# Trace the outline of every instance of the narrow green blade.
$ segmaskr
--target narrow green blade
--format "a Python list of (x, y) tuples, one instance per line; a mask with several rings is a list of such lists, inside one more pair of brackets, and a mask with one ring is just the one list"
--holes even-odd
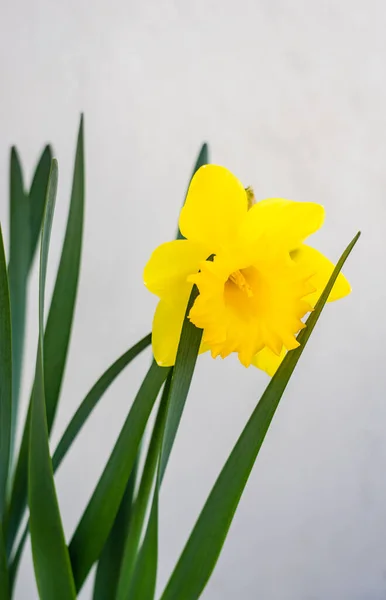
[(62, 252), (44, 336), (44, 364), (48, 430), (51, 431), (52, 426), (56, 412), (65, 367), (71, 332), (78, 286), (80, 267), (83, 232), (85, 186), (84, 161), (83, 116), (80, 122), (77, 143), (70, 206)]
[(180, 422), (190, 386), (201, 342), (202, 334), (202, 330), (197, 328), (188, 318), (189, 313), (194, 302), (198, 295), (198, 289), (194, 285), (189, 300), (184, 320), (172, 378), (164, 433), (162, 443), (160, 458), (160, 481), (162, 481), (174, 442)]
[[(198, 169), (204, 165), (209, 163), (209, 148), (207, 143), (205, 141), (201, 147), (200, 151), (198, 155), (192, 172), (191, 178), (191, 180), (194, 175)], [(178, 227), (176, 239), (185, 239)], [(187, 193), (186, 191), (185, 200), (186, 198)]]
[(313, 330), (340, 270), (358, 239), (359, 233), (344, 251), (314, 310), (307, 320), (307, 327), (300, 333), (298, 338), (301, 345), (296, 349), (288, 353), (257, 405), (220, 474), (207, 500), (163, 594), (161, 600), (174, 600), (179, 597), (188, 600), (195, 600), (200, 597), (215, 566), (225, 540), (235, 512), (258, 453), (285, 388)]
[[(170, 455), (180, 422), (194, 372), (202, 336), (202, 330), (197, 328), (188, 318), (190, 310), (198, 294), (197, 286), (193, 286), (186, 311), (181, 333), (176, 359), (171, 378), (169, 390), (167, 396), (167, 404), (165, 420), (160, 447), (159, 462), (155, 487), (153, 497), (150, 518), (147, 525), (144, 542), (138, 557), (138, 562), (135, 566), (133, 581), (134, 591), (130, 588), (130, 598), (141, 598), (140, 593), (147, 593), (146, 598), (153, 599), (150, 593), (154, 594), (157, 570), (158, 542), (158, 502), (159, 490)], [(120, 587), (117, 600), (125, 600), (127, 596)]]
[(70, 544), (70, 556), (77, 590), (79, 591), (93, 564), (99, 557), (112, 527), (115, 518), (131, 473), (146, 424), (160, 389), (168, 374), (169, 369), (160, 367), (153, 362), (141, 386), (128, 415), (106, 466), (74, 534)]
[(129, 598), (133, 600), (137, 599), (144, 600), (153, 600), (155, 595), (158, 555), (158, 488), (154, 492), (151, 510), (148, 524), (145, 535), (138, 558), (138, 563), (136, 567), (129, 595), (124, 596), (125, 600)]
[(62, 436), (57, 446), (52, 458), (54, 470), (56, 471), (83, 426), (100, 399), (108, 388), (128, 364), (146, 348), (151, 344), (151, 334), (148, 334), (113, 363), (105, 373), (99, 379), (87, 395), (77, 410)]
[[(92, 388), (80, 405), (63, 434), (52, 457), (53, 470), (56, 471), (93, 410), (105, 392), (108, 388), (128, 364), (141, 352), (151, 344), (151, 334), (148, 334), (113, 363), (100, 378)], [(12, 562), (11, 573), (11, 582), (13, 579), (12, 574), (17, 572), (18, 565), (28, 533), (28, 521), (20, 539)], [(21, 515), (23, 514), (24, 508), (23, 504)]]
[(11, 322), (10, 301), (6, 263), (1, 226), (0, 229), (0, 383), (1, 381), (0, 390), (0, 522), (3, 522), (6, 500), (6, 494), (9, 471), (11, 439), (12, 409), (12, 355), (11, 332)]
[(104, 600), (107, 598), (115, 598), (119, 574), (124, 548), (124, 541), (126, 537), (130, 526), (132, 511), (132, 506), (138, 466), (138, 459), (137, 457), (123, 497), (120, 506), (109, 535), (104, 546), (98, 562), (95, 578), (93, 594), (93, 600)]
[(131, 586), (133, 574), (135, 569), (147, 510), (159, 461), (159, 455), (165, 423), (171, 381), (173, 370), (171, 370), (167, 378), (162, 395), (155, 422), (137, 495), (132, 511), (129, 529), (126, 536), (122, 561), (116, 595), (116, 600), (126, 600)]
[(0, 521), (0, 596), (1, 600), (9, 600), (10, 598), (9, 578), (8, 573), (7, 560), (4, 540), (2, 526)]
[(57, 163), (53, 160), (50, 174), (42, 232), (39, 285), (39, 338), (34, 385), (31, 403), (28, 484), (28, 497), (30, 513), (30, 528), (35, 576), (41, 600), (73, 600), (76, 596), (68, 551), (65, 541), (55, 488), (49, 447), (45, 400), (44, 373), (44, 349), (43, 345), (44, 325), (44, 305), (45, 285), (49, 245), (56, 194), (58, 173)]
[[(83, 135), (83, 120), (81, 120), (78, 136), (70, 207), (64, 241), (55, 285), (48, 316), (44, 338), (44, 362), (46, 407), (48, 431), (50, 434), (57, 408), (67, 355), (74, 312), (79, 273), (82, 241), (84, 206), (84, 158)], [(6, 530), (7, 550), (9, 556), (26, 505), (27, 489), (28, 441), (30, 412), (28, 412), (23, 434), (12, 490)], [(37, 191), (37, 182), (34, 187)]]
[(27, 283), (30, 259), (29, 201), (24, 189), (21, 163), (16, 148), (12, 148), (10, 160), (10, 245), (8, 271), (11, 305), (12, 339), (12, 362), (13, 366), (12, 375), (13, 379), (12, 390), (12, 416), (11, 439), (11, 457), (13, 453), (14, 438), (17, 420), (24, 341), (26, 306), (26, 299)]
[(29, 267), (31, 267), (33, 261), (41, 230), (48, 184), (48, 180), (51, 166), (52, 156), (52, 152), (50, 146), (46, 146), (39, 160), (34, 174), (33, 179), (29, 193), (29, 214), (30, 236), (30, 262)]

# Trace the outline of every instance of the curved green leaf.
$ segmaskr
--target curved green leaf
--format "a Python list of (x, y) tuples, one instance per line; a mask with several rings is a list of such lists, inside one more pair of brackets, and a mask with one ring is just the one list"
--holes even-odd
[(124, 541), (126, 537), (130, 526), (132, 514), (132, 506), (138, 467), (138, 458), (136, 458), (128, 483), (117, 514), (110, 532), (98, 561), (94, 585), (93, 596), (93, 600), (103, 600), (115, 597), (124, 548)]
[(195, 600), (199, 598), (215, 566), (225, 540), (235, 512), (258, 453), (286, 386), (314, 328), (335, 281), (343, 265), (359, 237), (358, 233), (342, 255), (314, 310), (307, 320), (307, 327), (297, 336), (301, 346), (287, 354), (275, 375), (270, 382), (238, 440), (219, 476), (207, 500), (163, 594), (161, 600), (174, 600), (179, 597), (188, 600)]
[(99, 557), (109, 534), (118, 510), (134, 464), (140, 442), (151, 411), (160, 389), (169, 372), (169, 368), (162, 368), (153, 362), (141, 386), (128, 415), (106, 466), (74, 534), (69, 547), (72, 566), (77, 590), (81, 588), (93, 564)]
[(11, 150), (10, 165), (10, 243), (8, 272), (11, 307), (12, 339), (12, 359), (13, 367), (12, 376), (13, 380), (12, 389), (12, 415), (11, 438), (11, 457), (13, 453), (14, 438), (17, 420), (24, 341), (26, 304), (27, 283), (30, 260), (29, 204), (27, 195), (24, 190), (22, 169), (17, 150), (13, 146)]
[(56, 495), (49, 447), (45, 400), (44, 373), (44, 349), (43, 345), (44, 325), (44, 297), (49, 245), (56, 194), (58, 173), (57, 162), (53, 160), (49, 180), (42, 232), (39, 285), (39, 338), (34, 385), (31, 402), (28, 483), (28, 498), (30, 513), (30, 526), (33, 559), (36, 580), (41, 600), (72, 600), (76, 597), (75, 588)]
[[(69, 344), (75, 305), (79, 274), (82, 241), (84, 206), (84, 155), (83, 132), (83, 118), (81, 121), (78, 136), (70, 207), (63, 246), (44, 336), (44, 364), (46, 408), (48, 432), (50, 433), (56, 412), (62, 382)], [(7, 547), (9, 556), (26, 506), (27, 486), (28, 445), (30, 411), (28, 412), (23, 434), (12, 490), (6, 529)], [(39, 185), (35, 179), (35, 191)], [(34, 223), (33, 228), (37, 226), (35, 214)]]
[(7, 559), (3, 534), (2, 526), (0, 521), (0, 598), (3, 600), (9, 600), (10, 598), (9, 578), (8, 574)]
[(105, 373), (99, 379), (87, 395), (75, 413), (60, 440), (56, 448), (52, 458), (54, 470), (56, 471), (73, 442), (76, 437), (102, 396), (116, 378), (131, 361), (151, 343), (151, 334), (148, 334), (113, 363)]
[(140, 551), (129, 594), (124, 596), (125, 599), (136, 600), (136, 599), (145, 600), (153, 600), (155, 594), (158, 556), (158, 503), (159, 495), (158, 489), (154, 491), (153, 498), (149, 520), (144, 539)]
[(30, 262), (29, 267), (31, 267), (34, 257), (40, 234), (44, 212), (45, 201), (47, 192), (48, 182), (52, 158), (52, 150), (48, 144), (42, 154), (36, 167), (28, 197), (29, 197), (29, 218), (30, 240)]
[[(151, 344), (151, 334), (148, 334), (113, 363), (99, 379), (84, 399), (69, 423), (58, 444), (52, 458), (53, 469), (55, 473), (91, 413), (107, 389), (128, 364), (141, 352)], [(28, 521), (19, 542), (12, 562), (10, 578), (12, 583), (17, 571), (24, 545), (28, 535)]]
[(6, 494), (9, 472), (11, 440), (12, 410), (12, 355), (11, 332), (11, 320), (10, 301), (6, 263), (1, 226), (0, 228), (0, 384), (0, 497), (0, 521), (3, 522), (6, 500)]
[[(116, 600), (125, 600), (130, 589), (132, 578), (136, 565), (145, 518), (154, 481), (159, 461), (159, 455), (165, 423), (172, 373), (171, 369), (165, 384), (152, 433), (140, 484), (133, 508), (129, 528), (126, 536), (121, 566), (117, 585)], [(116, 596), (111, 593), (112, 599)]]

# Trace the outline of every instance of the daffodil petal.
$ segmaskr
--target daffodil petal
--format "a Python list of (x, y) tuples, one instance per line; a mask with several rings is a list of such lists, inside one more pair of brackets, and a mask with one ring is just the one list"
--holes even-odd
[(208, 257), (208, 249), (200, 244), (186, 240), (175, 240), (163, 244), (156, 248), (145, 267), (143, 276), (146, 287), (153, 293), (161, 297), (173, 295), (186, 296), (191, 286), (187, 281), (187, 276), (197, 273), (200, 263)]
[(198, 170), (192, 179), (189, 188), (185, 204), (181, 212), (179, 222), (180, 231), (187, 239), (201, 243), (210, 247), (212, 252), (225, 245), (234, 239), (238, 228), (247, 213), (248, 204), (246, 191), (241, 183), (230, 171), (223, 167), (215, 165), (205, 165)]
[[(192, 286), (190, 283), (185, 293), (171, 299), (161, 299), (158, 304), (154, 315), (152, 331), (152, 347), (155, 360), (161, 366), (174, 366), (185, 314)], [(202, 342), (200, 348), (199, 354), (207, 351), (210, 348)]]
[(275, 374), (280, 364), (284, 358), (287, 352), (285, 348), (283, 348), (279, 356), (267, 347), (263, 349), (255, 355), (252, 361), (253, 365), (266, 372), (271, 377)]
[[(333, 271), (335, 265), (319, 251), (307, 245), (303, 244), (297, 249), (291, 253), (291, 257), (295, 262), (314, 274), (310, 277), (309, 282), (316, 290), (307, 296), (306, 299), (314, 308)], [(347, 295), (351, 292), (351, 287), (344, 275), (340, 272), (328, 299), (329, 302), (337, 300)]]
[(322, 205), (310, 202), (297, 202), (274, 198), (260, 201), (249, 210), (241, 227), (239, 235), (244, 244), (253, 244), (263, 240), (266, 245), (272, 242), (274, 247), (284, 247), (288, 250), (294, 249), (303, 241), (322, 226), (324, 219), (324, 209)]

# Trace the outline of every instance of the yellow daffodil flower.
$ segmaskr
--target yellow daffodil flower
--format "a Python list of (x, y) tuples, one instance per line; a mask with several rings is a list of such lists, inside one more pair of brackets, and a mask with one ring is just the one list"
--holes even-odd
[[(158, 365), (169, 366), (174, 364), (185, 312), (193, 282), (198, 286), (199, 294), (190, 311), (189, 318), (198, 327), (204, 329), (200, 352), (210, 350), (213, 357), (225, 357), (236, 351), (242, 364), (246, 366), (252, 364), (273, 375), (287, 351), (299, 346), (296, 335), (305, 326), (302, 319), (314, 307), (332, 272), (334, 266), (324, 255), (304, 243), (305, 239), (321, 227), (324, 219), (324, 210), (321, 205), (309, 202), (297, 202), (280, 199), (268, 199), (256, 203), (251, 188), (245, 189), (238, 179), (223, 166), (207, 165), (200, 168), (192, 179), (179, 221), (180, 231), (186, 239), (167, 242), (154, 251), (144, 270), (144, 282), (148, 289), (160, 298), (153, 321), (153, 352)], [(340, 273), (328, 301), (339, 299), (350, 292), (350, 286), (344, 275)]]

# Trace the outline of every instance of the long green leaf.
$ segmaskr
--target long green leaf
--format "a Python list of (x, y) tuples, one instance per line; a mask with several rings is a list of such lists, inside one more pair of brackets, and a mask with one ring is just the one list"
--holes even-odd
[(95, 578), (93, 594), (93, 600), (103, 600), (115, 597), (124, 547), (124, 541), (130, 526), (132, 513), (132, 507), (138, 467), (138, 457), (135, 462), (125, 491), (120, 506), (109, 535), (104, 546), (98, 562)]
[(54, 159), (51, 168), (43, 223), (40, 262), (39, 291), (39, 337), (35, 376), (30, 415), (30, 435), (28, 481), (28, 497), (30, 513), (30, 528), (35, 576), (41, 600), (71, 600), (76, 598), (75, 588), (56, 495), (49, 447), (45, 400), (44, 357), (43, 337), (44, 333), (44, 297), (49, 245), (56, 196), (58, 172), (57, 164)]
[(48, 182), (52, 158), (52, 149), (47, 144), (37, 164), (28, 196), (29, 202), (29, 215), (30, 237), (30, 268), (33, 261), (40, 234), (44, 212), (45, 201), (47, 192)]
[(195, 600), (199, 598), (214, 568), (226, 537), (241, 496), (259, 451), (286, 386), (316, 324), (337, 277), (359, 236), (358, 233), (342, 255), (327, 284), (314, 310), (307, 320), (307, 326), (299, 335), (300, 346), (287, 354), (256, 407), (223, 468), (208, 498), (162, 596), (162, 600), (174, 600), (179, 597), (188, 600)]
[(108, 388), (128, 364), (141, 352), (151, 344), (151, 334), (148, 334), (113, 363), (105, 373), (99, 379), (87, 395), (77, 410), (62, 436), (56, 448), (52, 458), (54, 470), (58, 468), (67, 452), (83, 426), (100, 399)]
[(189, 313), (198, 295), (198, 289), (194, 285), (190, 296), (184, 320), (172, 378), (164, 433), (162, 443), (160, 458), (160, 481), (162, 481), (178, 429), (189, 390), (201, 342), (202, 334), (202, 330), (196, 327), (188, 318)]
[(147, 509), (159, 461), (159, 454), (164, 430), (172, 373), (171, 369), (165, 384), (152, 433), (141, 480), (137, 495), (132, 511), (129, 529), (126, 536), (116, 595), (116, 600), (125, 600), (131, 587), (132, 579), (136, 564)]
[[(44, 363), (46, 407), (48, 432), (50, 433), (56, 413), (67, 355), (74, 312), (80, 266), (83, 226), (84, 204), (84, 161), (83, 118), (80, 124), (78, 136), (70, 206), (65, 236), (56, 280), (47, 321), (44, 339)], [(6, 530), (7, 538), (7, 553), (10, 554), (26, 504), (27, 490), (28, 442), (30, 412), (28, 412), (23, 434), (12, 490)], [(34, 190), (38, 187), (37, 181)]]
[(149, 520), (144, 539), (142, 544), (129, 594), (124, 597), (131, 600), (153, 600), (155, 594), (158, 556), (158, 507), (159, 495), (158, 489), (154, 491), (153, 498)]
[[(137, 557), (139, 543), (145, 515), (150, 497), (151, 485), (153, 482), (158, 460), (159, 447), (157, 446), (158, 438), (161, 434), (159, 423), (159, 418), (162, 411), (162, 419), (165, 415), (166, 402), (161, 402), (160, 410), (153, 429), (152, 438), (137, 500), (133, 509), (133, 513), (129, 534), (126, 538), (125, 543), (125, 550), (118, 585), (119, 590), (118, 597), (124, 597), (129, 588)], [(201, 148), (199, 154), (195, 163), (191, 178), (200, 167), (208, 162), (208, 147), (205, 142)], [(184, 239), (178, 227), (176, 237), (179, 239)], [(124, 535), (125, 533), (122, 529), (120, 534)], [(168, 391), (170, 385), (166, 386)]]
[[(108, 388), (128, 364), (141, 352), (151, 344), (151, 334), (148, 334), (113, 363), (100, 378), (92, 388), (80, 405), (63, 434), (57, 446), (52, 458), (53, 469), (55, 473), (76, 438), (93, 410), (105, 392)], [(10, 579), (12, 583), (17, 571), (24, 545), (28, 535), (28, 528), (29, 524), (28, 521), (20, 538), (12, 563)]]
[(12, 148), (10, 160), (10, 245), (8, 270), (11, 306), (12, 340), (12, 362), (13, 366), (12, 373), (13, 380), (12, 389), (12, 414), (11, 437), (11, 457), (13, 452), (14, 439), (17, 420), (24, 341), (26, 305), (27, 282), (30, 260), (30, 245), (29, 206), (28, 197), (24, 190), (23, 178), (21, 164), (16, 148)]
[[(191, 178), (192, 178), (198, 169), (202, 166), (209, 163), (209, 150), (208, 145), (207, 143), (203, 143), (201, 147), (200, 151), (197, 157), (192, 173)], [(184, 237), (178, 227), (176, 239), (184, 239)], [(187, 196), (187, 191), (186, 194)], [(185, 198), (186, 200), (186, 195)]]
[[(176, 359), (171, 378), (169, 391), (167, 389), (166, 411), (159, 449), (159, 461), (150, 517), (146, 530), (144, 545), (138, 556), (136, 553), (138, 546), (135, 539), (127, 544), (131, 551), (131, 556), (126, 555), (122, 568), (118, 590), (117, 600), (124, 600), (138, 597), (142, 589), (142, 580), (155, 583), (157, 570), (158, 540), (158, 501), (159, 489), (162, 481), (179, 425), (189, 390), (198, 354), (202, 336), (202, 330), (197, 328), (188, 318), (190, 310), (198, 294), (197, 286), (193, 286), (186, 311), (181, 333)], [(146, 589), (146, 593), (150, 594), (151, 584)], [(123, 571), (127, 567), (127, 572)]]
[(3, 534), (2, 525), (0, 521), (0, 596), (1, 600), (9, 600), (10, 596), (9, 579), (7, 563), (7, 559)]
[(44, 363), (48, 430), (51, 431), (58, 403), (68, 350), (77, 294), (81, 256), (83, 233), (85, 186), (84, 147), (84, 129), (82, 116), (80, 123), (77, 142), (70, 206), (63, 246), (58, 270), (44, 336)]
[(10, 300), (8, 282), (6, 261), (3, 242), (2, 232), (0, 226), (0, 522), (3, 522), (6, 500), (6, 492), (9, 473), (11, 438), (12, 412), (12, 354), (11, 331), (11, 323)]
[(77, 590), (80, 589), (94, 562), (99, 558), (114, 521), (132, 470), (140, 442), (149, 416), (160, 389), (170, 369), (160, 367), (153, 362), (142, 384), (124, 424), (107, 464), (73, 536), (70, 545), (70, 556)]

